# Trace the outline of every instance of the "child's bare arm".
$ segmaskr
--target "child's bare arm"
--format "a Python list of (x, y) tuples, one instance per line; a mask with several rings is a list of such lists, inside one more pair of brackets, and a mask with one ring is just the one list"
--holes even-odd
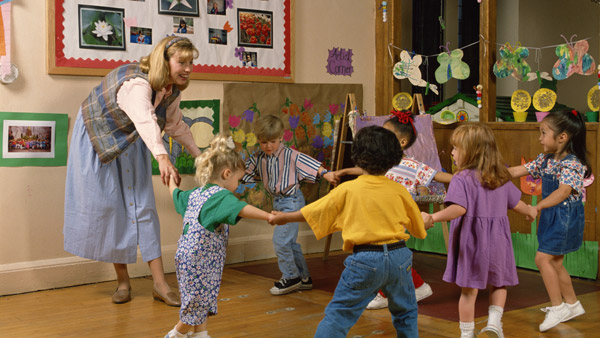
[(537, 211), (554, 206), (562, 202), (571, 194), (572, 188), (571, 186), (563, 184), (559, 184), (559, 187), (535, 206)]
[(457, 204), (451, 204), (451, 205), (442, 210), (439, 211), (431, 215), (431, 220), (433, 223), (445, 221), (449, 221), (464, 215), (466, 212), (465, 208)]
[(433, 179), (438, 182), (445, 183), (450, 183), (451, 179), (452, 179), (453, 175), (448, 173), (439, 171), (439, 172), (436, 173)]
[(516, 178), (521, 177), (527, 175), (529, 175), (529, 173), (523, 164), (519, 166), (516, 166), (508, 168), (509, 171), (513, 178)]
[(519, 201), (517, 205), (511, 210), (513, 210), (517, 212), (526, 216), (526, 220), (530, 222), (531, 222), (536, 219), (537, 215), (537, 210), (534, 206), (528, 205), (522, 201)]
[(286, 212), (272, 211), (272, 214), (268, 222), (272, 225), (281, 225), (286, 224), (292, 222), (305, 222), (306, 220), (302, 214), (300, 210), (292, 212)]
[(247, 218), (263, 220), (269, 220), (270, 216), (271, 216), (269, 213), (262, 210), (251, 205), (247, 205), (239, 212), (238, 216), (243, 218)]
[(175, 189), (179, 187), (178, 186), (176, 182), (174, 177), (172, 176), (170, 176), (169, 185), (168, 185), (170, 193), (171, 197), (172, 196)]
[(363, 171), (361, 168), (357, 167), (354, 167), (350, 168), (346, 168), (339, 170), (333, 172), (338, 176), (353, 175), (359, 176), (358, 175), (363, 175)]

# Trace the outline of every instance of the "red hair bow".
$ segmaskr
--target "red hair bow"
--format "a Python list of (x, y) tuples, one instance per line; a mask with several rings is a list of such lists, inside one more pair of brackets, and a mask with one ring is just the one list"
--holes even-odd
[(399, 119), (397, 120), (401, 123), (406, 124), (410, 123), (412, 125), (414, 121), (413, 122), (412, 114), (410, 111), (406, 111), (392, 110), (391, 113)]
[(574, 116), (577, 116), (577, 111), (573, 109), (571, 112)]

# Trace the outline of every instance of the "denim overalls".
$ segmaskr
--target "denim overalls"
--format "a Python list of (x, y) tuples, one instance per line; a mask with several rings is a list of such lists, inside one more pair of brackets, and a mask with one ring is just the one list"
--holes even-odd
[[(580, 195), (579, 199), (571, 202), (568, 198), (553, 207), (546, 208), (541, 211), (537, 236), (539, 245), (538, 251), (552, 255), (563, 255), (578, 250), (582, 244), (584, 227), (584, 208)], [(553, 155), (547, 155), (542, 165), (541, 175), (542, 181), (542, 198), (546, 198), (559, 187), (559, 183), (558, 179), (555, 175), (546, 172), (547, 165), (549, 160)], [(575, 156), (570, 154), (561, 160), (561, 162)]]

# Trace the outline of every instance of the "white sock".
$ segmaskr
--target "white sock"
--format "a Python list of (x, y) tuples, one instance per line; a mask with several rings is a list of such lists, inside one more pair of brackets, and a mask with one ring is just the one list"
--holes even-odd
[(188, 337), (193, 338), (204, 338), (209, 337), (207, 331), (203, 331), (199, 332), (195, 332), (193, 333)]
[(181, 333), (177, 331), (176, 327), (175, 327), (170, 331), (169, 332), (169, 337), (174, 338), (185, 338), (187, 337), (187, 333)]
[(490, 305), (489, 308), (488, 320), (487, 325), (489, 326), (491, 325), (499, 328), (501, 327), (501, 323), (503, 312), (503, 308), (499, 306), (494, 305)]
[(576, 303), (570, 304), (565, 302), (569, 308), (572, 308), (578, 305), (579, 303), (579, 301), (574, 302)]
[(473, 322), (459, 322), (460, 331), (464, 333), (473, 332), (475, 327), (475, 323)]

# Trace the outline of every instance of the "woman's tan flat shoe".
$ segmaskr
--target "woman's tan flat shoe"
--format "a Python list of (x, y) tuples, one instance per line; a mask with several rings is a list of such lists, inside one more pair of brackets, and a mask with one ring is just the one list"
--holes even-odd
[(112, 302), (116, 304), (120, 304), (128, 302), (131, 300), (131, 288), (130, 288), (126, 290), (120, 289), (122, 290), (117, 289), (113, 295), (112, 298)]
[(162, 296), (155, 288), (153, 291), (153, 297), (155, 300), (159, 300), (170, 306), (178, 307), (181, 306), (180, 297), (176, 294), (173, 292), (168, 292), (166, 296)]

